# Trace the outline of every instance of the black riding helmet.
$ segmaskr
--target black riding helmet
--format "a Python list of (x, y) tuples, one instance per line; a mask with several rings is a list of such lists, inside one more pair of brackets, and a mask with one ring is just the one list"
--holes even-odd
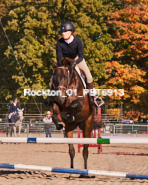
[(74, 32), (75, 30), (75, 28), (72, 22), (68, 21), (66, 21), (62, 23), (60, 27), (60, 30), (58, 31), (70, 31)]

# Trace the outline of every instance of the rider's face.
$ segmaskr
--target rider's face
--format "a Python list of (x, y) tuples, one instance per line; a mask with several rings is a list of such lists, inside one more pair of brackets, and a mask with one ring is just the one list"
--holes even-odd
[(62, 33), (62, 37), (66, 40), (70, 39), (71, 35), (72, 35), (72, 31), (63, 31)]

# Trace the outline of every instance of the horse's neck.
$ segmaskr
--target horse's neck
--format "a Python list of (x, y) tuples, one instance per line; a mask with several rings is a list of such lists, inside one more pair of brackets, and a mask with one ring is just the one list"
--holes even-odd
[(75, 89), (77, 89), (77, 95), (82, 95), (84, 88), (82, 81), (79, 76), (75, 69), (73, 69), (73, 73), (75, 80)]
[(18, 112), (16, 115), (16, 122), (21, 122), (20, 116)]

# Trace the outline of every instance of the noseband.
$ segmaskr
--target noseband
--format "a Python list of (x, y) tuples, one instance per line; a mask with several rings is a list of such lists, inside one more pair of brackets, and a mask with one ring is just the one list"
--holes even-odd
[[(61, 85), (56, 87), (55, 86), (53, 82), (54, 89), (58, 89), (58, 88), (62, 89), (66, 89), (64, 90), (68, 89), (70, 81), (70, 76), (68, 67), (60, 66), (58, 68), (57, 66), (55, 70), (60, 69), (62, 69), (67, 70), (68, 76), (68, 80), (67, 87)], [(54, 73), (53, 74), (54, 76)]]

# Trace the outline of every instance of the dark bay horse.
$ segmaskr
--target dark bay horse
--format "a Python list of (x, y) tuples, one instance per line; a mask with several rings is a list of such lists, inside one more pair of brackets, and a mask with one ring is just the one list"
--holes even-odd
[[(53, 60), (54, 70), (54, 72), (52, 78), (52, 89), (56, 90), (60, 90), (61, 94), (54, 97), (53, 110), (53, 115), (52, 117), (57, 129), (59, 130), (63, 127), (59, 123), (58, 125), (59, 121), (63, 121), (65, 124), (65, 133), (67, 138), (73, 138), (73, 134), (78, 125), (79, 127), (83, 132), (84, 139), (85, 138), (91, 138), (91, 133), (93, 129), (93, 126), (95, 109), (90, 107), (89, 95), (88, 94), (84, 96), (83, 93), (84, 87), (82, 82), (78, 74), (75, 69), (75, 62), (72, 62), (67, 59), (63, 59), (63, 65), (61, 66), (57, 66), (57, 62), (56, 64)], [(83, 149), (84, 167), (86, 169), (87, 169), (88, 147), (90, 146), (87, 144), (85, 144)], [(73, 144), (69, 144), (69, 153), (71, 160), (71, 168), (74, 168), (73, 161), (75, 154), (75, 150), (73, 146)], [(69, 88), (73, 93), (74, 94), (70, 95), (69, 96), (69, 91), (67, 91)], [(58, 119), (61, 118), (61, 120)], [(76, 92), (77, 89), (77, 94)]]

